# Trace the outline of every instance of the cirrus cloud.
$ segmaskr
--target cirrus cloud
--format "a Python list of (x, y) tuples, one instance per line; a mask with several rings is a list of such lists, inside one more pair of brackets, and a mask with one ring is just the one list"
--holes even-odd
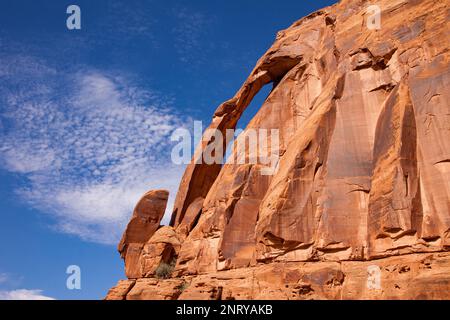
[(0, 90), (0, 166), (25, 178), (25, 182), (17, 188), (16, 192), (34, 207), (50, 214), (55, 220), (55, 228), (60, 231), (78, 236), (86, 240), (103, 243), (116, 243), (138, 198), (149, 189), (164, 188), (170, 190), (169, 212), (183, 169), (170, 164), (170, 133), (187, 121), (178, 116), (166, 101), (157, 94), (136, 84), (120, 75), (86, 68), (73, 74), (66, 74), (30, 57), (13, 57), (16, 62), (0, 69), (0, 80), (8, 85)]

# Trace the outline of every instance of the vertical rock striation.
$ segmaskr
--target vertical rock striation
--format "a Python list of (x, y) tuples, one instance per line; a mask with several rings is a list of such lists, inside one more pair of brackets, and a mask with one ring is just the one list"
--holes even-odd
[[(119, 246), (130, 280), (111, 290), (107, 298), (202, 299), (224, 298), (247, 299), (279, 298), (286, 299), (326, 298), (450, 298), (450, 194), (450, 113), (449, 98), (450, 72), (449, 33), (450, 7), (447, 1), (380, 0), (374, 3), (358, 0), (342, 0), (337, 4), (311, 14), (278, 33), (274, 44), (258, 61), (252, 72), (233, 98), (220, 105), (214, 114), (210, 127), (224, 132), (234, 128), (245, 109), (262, 86), (272, 83), (273, 89), (243, 134), (252, 129), (279, 129), (279, 159), (276, 172), (271, 175), (262, 174), (262, 164), (210, 164), (196, 162), (212, 138), (205, 136), (185, 172), (178, 191), (170, 225), (157, 229), (164, 210), (167, 193), (149, 196), (157, 204), (142, 214), (137, 208)], [(381, 28), (373, 30), (367, 27), (367, 6), (376, 4), (381, 10)], [(158, 279), (157, 268), (163, 263), (171, 265), (171, 279)], [(374, 269), (380, 271), (381, 289), (365, 283)], [(230, 154), (237, 156), (235, 147)]]

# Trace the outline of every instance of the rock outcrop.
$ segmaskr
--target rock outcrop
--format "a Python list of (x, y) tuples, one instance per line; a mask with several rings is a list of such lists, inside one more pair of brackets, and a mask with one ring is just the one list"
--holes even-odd
[[(118, 248), (125, 260), (128, 280), (122, 281), (108, 293), (107, 299), (283, 299), (450, 298), (450, 199), (450, 68), (449, 35), (450, 5), (448, 1), (418, 0), (382, 0), (368, 3), (360, 0), (343, 0), (338, 3), (309, 15), (278, 34), (273, 45), (259, 60), (248, 78), (233, 98), (218, 106), (209, 128), (218, 130), (225, 136), (227, 129), (233, 129), (252, 99), (264, 85), (271, 83), (274, 88), (242, 134), (254, 129), (279, 130), (279, 145), (266, 144), (266, 152), (278, 151), (279, 159), (274, 174), (264, 174), (262, 163), (238, 163), (212, 164), (196, 161), (213, 141), (212, 137), (205, 135), (183, 177), (176, 198), (170, 226), (158, 227), (168, 195), (147, 195), (143, 199), (158, 199), (142, 213), (137, 208)], [(367, 11), (370, 5), (377, 5), (381, 15), (380, 28), (373, 28), (368, 21), (375, 13)], [(231, 151), (231, 157), (237, 157), (237, 147)]]
[(118, 246), (118, 250), (125, 263), (125, 272), (128, 278), (137, 278), (142, 277), (143, 273), (141, 269), (141, 262), (142, 250), (158, 229), (166, 208), (169, 192), (165, 190), (154, 190), (146, 193), (139, 201), (135, 208), (132, 216)]

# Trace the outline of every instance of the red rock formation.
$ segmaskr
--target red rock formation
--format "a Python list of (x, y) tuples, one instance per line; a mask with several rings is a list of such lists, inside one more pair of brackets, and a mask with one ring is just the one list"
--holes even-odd
[(144, 246), (152, 237), (160, 226), (160, 222), (163, 216), (165, 211), (169, 193), (165, 190), (154, 190), (148, 192), (141, 198), (136, 207), (118, 246), (118, 250), (125, 263), (125, 271), (128, 278), (138, 278), (143, 276), (140, 266), (141, 253)]
[(142, 278), (137, 280), (121, 280), (118, 285), (109, 291), (107, 299), (123, 300), (150, 299), (180, 299), (184, 300), (211, 299), (313, 299), (449, 299), (450, 252), (445, 253), (414, 254), (395, 256), (373, 261), (360, 261), (286, 262), (278, 262), (267, 264), (262, 264), (252, 267), (219, 271), (193, 276), (187, 276), (170, 279)]
[[(263, 175), (261, 164), (200, 164), (194, 160), (202, 157), (202, 147), (211, 143), (211, 138), (205, 136), (183, 177), (176, 199), (170, 226), (153, 235), (155, 228), (142, 228), (137, 239), (130, 240), (129, 226), (119, 247), (122, 254), (128, 245), (125, 257), (128, 278), (142, 278), (122, 282), (108, 294), (107, 298), (140, 299), (253, 299), (276, 298), (287, 299), (324, 298), (328, 299), (357, 298), (450, 298), (450, 222), (450, 112), (448, 87), (450, 83), (450, 56), (448, 43), (450, 7), (448, 2), (400, 0), (382, 0), (375, 3), (381, 10), (381, 28), (374, 30), (367, 27), (367, 1), (343, 0), (337, 4), (309, 15), (278, 34), (274, 44), (257, 63), (253, 71), (234, 97), (218, 107), (210, 126), (223, 132), (234, 127), (245, 109), (262, 86), (272, 82), (274, 88), (246, 129), (279, 129), (280, 159), (274, 175)], [(158, 279), (157, 267), (177, 259), (170, 279)], [(128, 257), (131, 243), (138, 248)]]

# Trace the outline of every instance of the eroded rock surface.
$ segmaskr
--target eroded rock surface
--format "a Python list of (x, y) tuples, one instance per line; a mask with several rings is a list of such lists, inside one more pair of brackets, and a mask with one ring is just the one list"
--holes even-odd
[[(450, 221), (450, 70), (449, 33), (450, 5), (448, 1), (383, 0), (373, 2), (344, 0), (297, 21), (289, 28), (278, 33), (273, 45), (259, 61), (235, 96), (218, 107), (209, 126), (224, 132), (233, 128), (252, 99), (264, 85), (272, 83), (273, 89), (246, 129), (278, 129), (280, 146), (277, 170), (271, 175), (262, 174), (262, 164), (200, 164), (194, 161), (203, 155), (201, 147), (211, 143), (210, 137), (204, 137), (184, 175), (178, 191), (170, 226), (158, 233), (159, 220), (144, 226), (130, 222), (118, 250), (124, 255), (128, 278), (145, 278), (135, 282), (121, 282), (106, 298), (147, 299), (280, 299), (450, 298)], [(381, 29), (367, 28), (368, 5), (378, 5), (381, 10)], [(177, 260), (169, 280), (156, 279), (155, 268), (171, 259)], [(134, 228), (139, 228), (139, 240), (132, 237)]]
[(145, 278), (136, 280), (121, 280), (118, 285), (109, 291), (106, 299), (150, 299), (221, 300), (274, 299), (295, 300), (326, 299), (448, 299), (448, 293), (450, 265), (450, 252), (411, 254), (369, 261), (315, 262), (279, 262), (258, 265), (253, 267), (214, 272), (195, 276), (186, 276), (170, 279)]
[(140, 266), (141, 255), (143, 247), (153, 236), (160, 226), (160, 222), (165, 212), (169, 193), (165, 190), (153, 190), (146, 193), (139, 201), (135, 208), (132, 216), (129, 222), (118, 246), (118, 250), (125, 263), (125, 271), (128, 278), (138, 278), (142, 277), (142, 272)]

